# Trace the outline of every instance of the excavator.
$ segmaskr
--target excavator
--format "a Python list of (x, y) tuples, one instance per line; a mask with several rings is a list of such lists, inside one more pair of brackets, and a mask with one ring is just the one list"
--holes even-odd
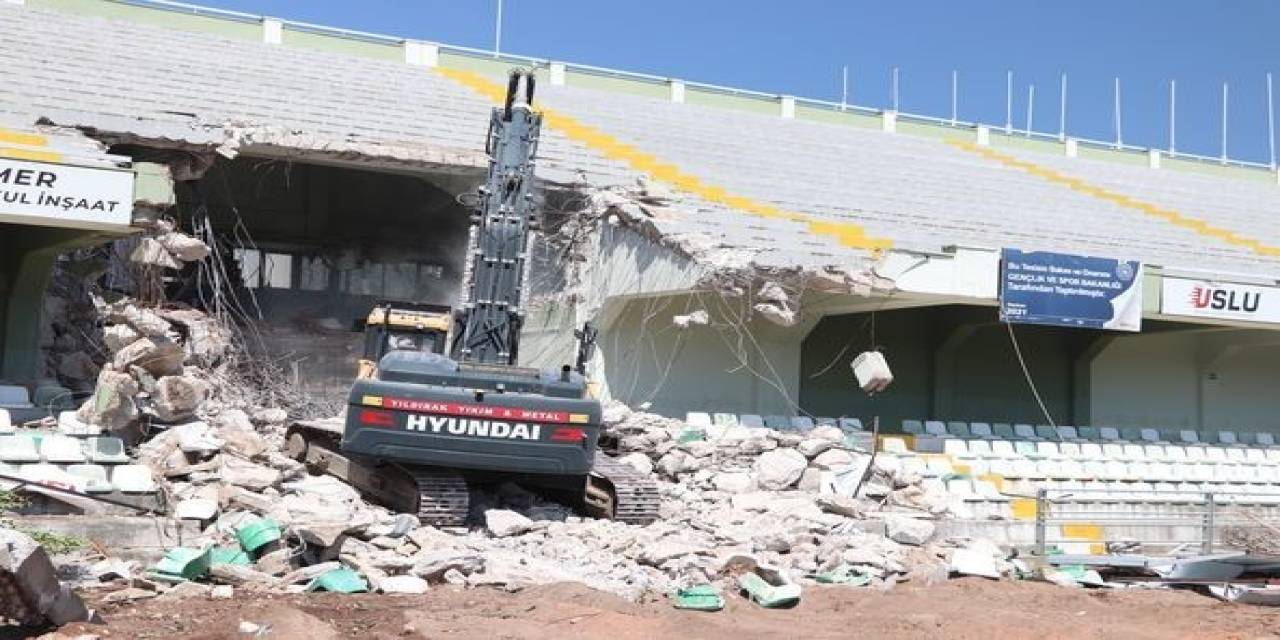
[(467, 524), (471, 486), (514, 482), (571, 504), (587, 515), (644, 525), (658, 518), (659, 495), (653, 480), (599, 450), (603, 408), (591, 393), (584, 371), (594, 349), (595, 331), (589, 324), (574, 333), (579, 342), (576, 363), (551, 370), (516, 366), (529, 276), (529, 247), (541, 223), (533, 191), (541, 115), (532, 107), (535, 85), (532, 72), (512, 71), (504, 103), (492, 110), (486, 143), (489, 169), (472, 214), (462, 302), (453, 309), (389, 302), (376, 305), (365, 323), (365, 346), (344, 417), (292, 423), (286, 435), (288, 454), (317, 472), (332, 474), (394, 510), (416, 514), (425, 525), (456, 527)]

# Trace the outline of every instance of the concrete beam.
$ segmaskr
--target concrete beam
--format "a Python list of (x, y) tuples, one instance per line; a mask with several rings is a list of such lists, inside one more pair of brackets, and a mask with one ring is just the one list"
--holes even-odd
[(11, 518), (16, 526), (26, 529), (44, 531), (91, 541), (125, 558), (151, 560), (161, 558), (169, 548), (191, 545), (202, 533), (198, 522), (160, 517), (124, 516), (76, 516), (19, 516)]

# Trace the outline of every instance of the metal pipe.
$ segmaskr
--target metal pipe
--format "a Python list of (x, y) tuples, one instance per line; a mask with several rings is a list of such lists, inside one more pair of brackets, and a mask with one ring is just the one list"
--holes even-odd
[(1272, 74), (1268, 72), (1266, 75), (1267, 99), (1268, 139), (1270, 165), (1273, 171), (1276, 167), (1275, 130), (1273, 96)]
[(1176, 154), (1176, 79), (1170, 80), (1169, 135), (1169, 152), (1171, 156)]
[(951, 125), (954, 126), (957, 124), (958, 114), (957, 110), (958, 82), (958, 72), (954, 69), (952, 72), (951, 95)]
[(1122, 133), (1121, 106), (1121, 93), (1120, 80), (1117, 76), (1114, 80), (1114, 126), (1116, 139), (1115, 144), (1117, 148), (1123, 146)]
[(1060, 108), (1059, 139), (1065, 141), (1066, 112), (1067, 100), (1067, 75), (1063, 72), (1060, 78)]
[(495, 22), (495, 34), (494, 57), (496, 58), (500, 56), (501, 44), (503, 9), (503, 0), (497, 0), (497, 6)]
[(1028, 97), (1026, 123), (1026, 137), (1030, 137), (1033, 125), (1033, 116), (1035, 92), (1035, 88), (1034, 84), (1030, 84), (1028, 90)]
[(1005, 131), (1007, 135), (1012, 132), (1012, 92), (1013, 74), (1011, 70), (1006, 72), (1006, 116)]
[(895, 113), (899, 110), (899, 67), (893, 67), (892, 72), (892, 108)]
[(1222, 89), (1222, 111), (1221, 134), (1221, 152), (1220, 157), (1223, 162), (1227, 161), (1228, 141), (1228, 103), (1229, 85), (1224, 81)]
[(841, 111), (846, 110), (848, 102), (848, 66), (845, 64), (842, 68), (842, 78), (841, 101), (840, 105)]

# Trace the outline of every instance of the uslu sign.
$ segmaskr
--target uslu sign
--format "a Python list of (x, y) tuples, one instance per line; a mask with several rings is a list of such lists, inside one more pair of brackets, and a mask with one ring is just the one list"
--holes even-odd
[(85, 167), (0, 158), (0, 222), (76, 228), (108, 228), (128, 226), (132, 218), (134, 177), (131, 171), (114, 169)]
[(1280, 323), (1280, 289), (1267, 287), (1181, 278), (1165, 277), (1162, 281), (1161, 312), (1165, 314), (1273, 323)]

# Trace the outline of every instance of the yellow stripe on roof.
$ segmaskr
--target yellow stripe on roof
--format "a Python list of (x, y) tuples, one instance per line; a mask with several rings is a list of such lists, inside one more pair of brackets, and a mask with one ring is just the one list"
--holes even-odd
[(0, 146), (0, 157), (13, 159), (60, 163), (63, 159), (63, 154), (51, 151), (46, 151), (8, 147)]
[[(708, 183), (673, 164), (645, 152), (567, 114), (550, 109), (541, 109), (545, 124), (569, 138), (610, 159), (625, 163), (632, 169), (662, 183), (710, 202), (763, 218), (783, 219), (805, 224), (810, 232), (832, 238), (841, 245), (853, 248), (875, 251), (891, 248), (893, 242), (887, 238), (870, 237), (863, 226), (850, 222), (834, 221), (802, 213), (783, 210), (773, 205), (742, 195), (732, 194), (723, 187)], [(504, 86), (474, 72), (447, 68), (436, 68), (440, 74), (469, 88), (496, 103), (505, 102), (506, 90)]]
[(1233, 245), (1245, 247), (1257, 254), (1269, 256), (1280, 256), (1280, 246), (1268, 246), (1256, 239), (1245, 237), (1233, 231), (1155, 204), (1139, 200), (1128, 195), (1090, 184), (1078, 178), (1066, 175), (1060, 172), (1025, 161), (966, 140), (946, 139), (945, 143), (957, 148), (992, 160), (1007, 166), (1019, 169), (1048, 181), (1087, 195), (1110, 202), (1120, 207), (1137, 211), (1151, 217)]
[(0, 128), (0, 143), (20, 145), (36, 147), (48, 147), (48, 141), (45, 136), (33, 133), (12, 130), (8, 129)]

